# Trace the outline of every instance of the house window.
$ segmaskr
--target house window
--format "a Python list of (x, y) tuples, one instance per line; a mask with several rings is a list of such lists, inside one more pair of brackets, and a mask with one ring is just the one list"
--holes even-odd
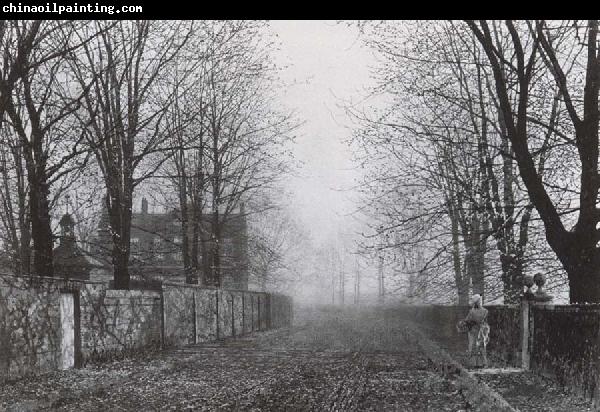
[(132, 237), (130, 240), (130, 247), (131, 251), (134, 255), (138, 253), (139, 251), (139, 238), (135, 237)]
[(183, 257), (182, 252), (178, 251), (178, 252), (173, 253), (173, 259), (174, 263), (183, 263)]
[(229, 257), (233, 257), (233, 242), (229, 239), (224, 239), (221, 248), (222, 246), (222, 255)]
[(157, 261), (163, 261), (164, 259), (164, 252), (162, 249), (162, 239), (159, 237), (154, 237), (153, 240), (153, 248), (154, 256)]
[(182, 238), (178, 236), (174, 236), (173, 238), (171, 250), (173, 250), (171, 259), (172, 259), (174, 263), (179, 264), (183, 262), (183, 257), (181, 249), (182, 249)]

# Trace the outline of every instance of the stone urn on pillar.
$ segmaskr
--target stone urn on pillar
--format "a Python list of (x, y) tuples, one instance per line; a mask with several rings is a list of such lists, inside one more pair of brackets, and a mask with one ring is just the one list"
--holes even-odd
[(535, 282), (534, 281), (534, 277), (530, 275), (525, 275), (523, 278), (523, 286), (527, 288), (524, 292), (523, 297), (524, 300), (533, 300), (535, 296), (531, 289), (533, 286)]
[(534, 295), (534, 300), (537, 302), (548, 302), (552, 301), (553, 297), (546, 292), (543, 288), (546, 282), (545, 277), (542, 273), (536, 273), (533, 279), (537, 287), (537, 289)]

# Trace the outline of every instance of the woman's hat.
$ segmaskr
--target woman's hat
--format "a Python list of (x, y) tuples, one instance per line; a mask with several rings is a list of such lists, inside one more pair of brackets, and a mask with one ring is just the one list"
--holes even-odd
[(481, 295), (477, 294), (476, 294), (474, 295), (473, 295), (470, 301), (471, 305), (473, 305), (477, 303), (481, 303)]

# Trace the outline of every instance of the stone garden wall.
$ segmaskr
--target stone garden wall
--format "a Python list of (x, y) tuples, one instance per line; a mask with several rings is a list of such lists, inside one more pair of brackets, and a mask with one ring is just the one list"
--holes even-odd
[(41, 284), (31, 288), (25, 279), (10, 277), (0, 277), (0, 380), (17, 377), (34, 370), (42, 372), (56, 369), (60, 366), (61, 334), (59, 304), (60, 293), (58, 288), (51, 284)]
[[(38, 373), (114, 358), (135, 350), (157, 349), (168, 346), (176, 346), (211, 341), (252, 332), (291, 325), (292, 317), (291, 299), (285, 296), (255, 292), (208, 289), (180, 284), (164, 284), (161, 291), (133, 290), (114, 290), (99, 282), (54, 279), (50, 278), (28, 278), (0, 275), (0, 382), (32, 373)], [(65, 296), (72, 302), (72, 306), (64, 305)], [(69, 312), (71, 317), (66, 322), (64, 312)], [(68, 357), (73, 363), (64, 362)], [(73, 339), (63, 339), (72, 335)]]
[(531, 368), (536, 371), (557, 381), (564, 386), (570, 387), (583, 396), (592, 399), (600, 406), (600, 305), (589, 305), (547, 306), (541, 305), (532, 307), (532, 315), (530, 319), (530, 327), (533, 331), (531, 342)]
[(160, 348), (161, 342), (161, 293), (157, 291), (149, 291), (133, 290), (127, 291), (106, 289), (103, 285), (82, 283), (80, 290), (80, 345), (81, 363), (109, 358), (131, 350), (146, 348)]
[[(526, 368), (552, 379), (560, 384), (600, 405), (600, 305), (545, 305), (531, 302), (528, 318), (525, 323), (529, 327), (525, 333), (522, 329), (522, 313), (520, 305), (487, 305), (490, 328), (489, 354), (504, 359), (509, 366), (522, 367), (522, 349), (525, 341), (528, 348), (525, 354), (529, 359)], [(462, 340), (466, 349), (466, 339), (455, 330), (456, 323), (468, 314), (469, 306), (407, 305), (389, 309), (414, 321), (434, 335), (443, 339), (447, 342)]]
[(520, 306), (514, 305), (493, 305), (489, 306), (485, 306), (488, 310), (488, 322), (490, 325), (490, 331), (488, 349), (492, 354), (502, 359), (508, 364), (512, 366), (519, 366), (521, 361), (521, 336), (520, 323), (521, 311)]
[[(490, 339), (487, 351), (492, 355), (504, 359), (510, 366), (518, 366), (520, 361), (521, 342), (520, 337), (520, 310), (519, 306), (499, 305), (483, 305), (488, 311), (488, 322), (490, 326)], [(426, 328), (437, 337), (447, 340), (463, 340), (466, 349), (466, 336), (457, 332), (456, 327), (458, 321), (464, 319), (470, 309), (470, 306), (432, 305), (406, 305), (398, 308), (403, 314)]]
[(279, 294), (269, 294), (269, 306), (270, 314), (269, 319), (270, 321), (269, 328), (278, 328), (288, 326), (292, 323), (293, 315), (293, 307), (291, 299), (287, 296)]
[(290, 298), (282, 295), (245, 291), (232, 291), (200, 288), (196, 286), (176, 284), (163, 284), (165, 330), (164, 337), (164, 346), (171, 346), (192, 344), (230, 337), (240, 336), (251, 332), (283, 327), (291, 325), (292, 319), (292, 302)]

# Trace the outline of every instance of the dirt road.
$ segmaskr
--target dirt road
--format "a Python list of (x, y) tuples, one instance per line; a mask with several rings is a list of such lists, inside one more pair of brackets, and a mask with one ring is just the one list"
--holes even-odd
[(462, 396), (453, 383), (437, 373), (399, 320), (385, 321), (374, 312), (313, 311), (307, 318), (298, 321), (294, 328), (257, 334), (240, 340), (233, 340), (144, 355), (134, 358), (12, 382), (0, 387), (0, 410), (113, 411), (189, 410), (320, 411), (461, 411), (468, 410)]

